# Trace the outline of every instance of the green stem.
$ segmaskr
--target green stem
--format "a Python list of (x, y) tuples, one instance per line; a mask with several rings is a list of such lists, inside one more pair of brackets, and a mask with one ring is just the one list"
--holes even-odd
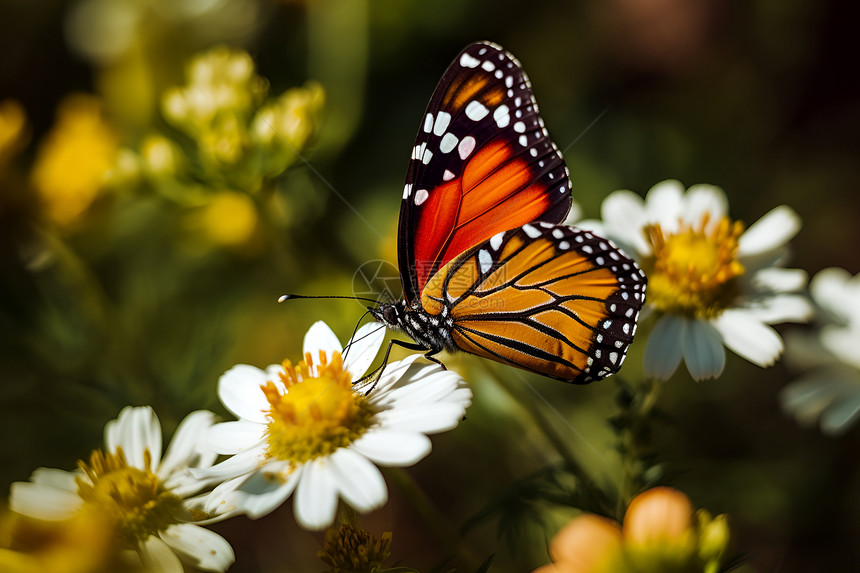
[(567, 469), (577, 479), (577, 486), (586, 497), (597, 501), (597, 507), (580, 508), (581, 509), (606, 513), (605, 504), (607, 497), (605, 493), (595, 482), (569, 449), (564, 440), (532, 396), (528, 396), (518, 388), (513, 386), (505, 376), (494, 376), (494, 378), (518, 404), (522, 405), (528, 412), (535, 423), (563, 460)]
[(648, 378), (642, 385), (637, 388), (628, 408), (626, 414), (629, 418), (629, 424), (625, 431), (619, 435), (619, 449), (622, 459), (622, 474), (619, 494), (616, 506), (616, 515), (618, 519), (622, 518), (626, 508), (633, 496), (637, 493), (642, 481), (642, 476), (644, 472), (643, 461), (643, 452), (647, 446), (643, 441), (643, 436), (650, 436), (650, 426), (651, 416), (662, 389), (662, 383)]
[(460, 570), (472, 571), (478, 569), (480, 565), (478, 561), (469, 551), (463, 542), (462, 538), (443, 514), (436, 507), (426, 493), (407, 471), (401, 468), (384, 468), (384, 472), (388, 479), (395, 484), (411, 503), (433, 534), (442, 544), (447, 552), (458, 557), (462, 567)]

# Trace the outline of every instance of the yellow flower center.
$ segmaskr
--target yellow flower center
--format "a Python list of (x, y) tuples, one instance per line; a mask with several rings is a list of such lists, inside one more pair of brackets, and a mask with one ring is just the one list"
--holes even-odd
[(375, 422), (376, 411), (363, 396), (352, 389), (351, 375), (344, 369), (340, 353), (334, 352), (331, 363), (327, 362), (326, 354), (320, 351), (316, 375), (311, 371), (312, 357), (308, 352), (304, 361), (295, 366), (289, 361), (283, 361), (283, 372), (279, 373), (281, 381), (286, 387), (286, 394), (282, 392), (272, 381), (262, 388), (270, 405), (269, 413), (272, 419), (268, 426), (267, 437), (269, 455), (275, 458), (297, 464), (331, 454), (339, 448), (345, 447), (365, 433)]
[(737, 260), (738, 242), (744, 229), (742, 223), (723, 217), (708, 231), (709, 215), (705, 214), (697, 227), (684, 223), (673, 233), (665, 232), (659, 224), (650, 225), (645, 229), (646, 235), (653, 248), (653, 257), (643, 262), (648, 279), (649, 300), (659, 311), (677, 313), (699, 318), (712, 318), (718, 315), (734, 301), (738, 294), (737, 278), (744, 273), (744, 266)]
[(83, 501), (115, 519), (119, 526), (121, 544), (127, 548), (134, 548), (149, 537), (182, 520), (187, 514), (183, 506), (182, 499), (169, 491), (151, 469), (151, 453), (147, 449), (144, 454), (144, 469), (128, 466), (122, 448), (117, 448), (116, 453), (107, 453), (97, 450), (92, 453), (88, 464), (79, 460), (78, 465), (85, 475), (77, 478), (78, 493)]

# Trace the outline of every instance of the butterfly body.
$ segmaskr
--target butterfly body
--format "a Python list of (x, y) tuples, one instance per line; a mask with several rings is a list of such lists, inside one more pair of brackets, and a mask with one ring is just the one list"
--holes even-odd
[(633, 261), (607, 240), (586, 231), (562, 225), (572, 203), (569, 173), (559, 150), (550, 139), (523, 68), (512, 55), (496, 44), (481, 42), (466, 47), (450, 65), (431, 98), (412, 153), (402, 197), (398, 234), (398, 258), (405, 299), (370, 309), (376, 319), (393, 329), (402, 331), (431, 353), (460, 350), (569, 382), (586, 383), (617, 371), (635, 334), (637, 317), (644, 300), (646, 278)]
[(459, 350), (452, 338), (453, 322), (449, 309), (443, 308), (439, 314), (433, 314), (425, 310), (419, 299), (411, 304), (404, 300), (394, 302), (381, 304), (377, 309), (371, 309), (371, 313), (378, 321), (383, 323), (391, 329), (404, 332), (420, 345), (434, 352)]

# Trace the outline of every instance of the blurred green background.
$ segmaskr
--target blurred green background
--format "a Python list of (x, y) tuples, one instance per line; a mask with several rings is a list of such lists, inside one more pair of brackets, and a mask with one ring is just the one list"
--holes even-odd
[[(856, 61), (857, 5), (833, 0), (618, 0), (559, 2), (368, 0), (275, 1), (271, 0), (1, 0), (0, 16), (0, 101), (18, 101), (0, 108), (0, 481), (3, 491), (39, 466), (69, 468), (101, 443), (102, 426), (126, 404), (151, 404), (169, 431), (190, 411), (207, 407), (223, 414), (215, 392), (218, 376), (237, 362), (261, 366), (299, 355), (303, 333), (315, 320), (325, 320), (345, 340), (364, 310), (353, 301), (274, 303), (280, 293), (352, 294), (355, 271), (371, 260), (395, 261), (397, 216), (408, 157), (426, 104), (447, 63), (469, 42), (489, 38), (518, 56), (532, 81), (546, 124), (569, 164), (576, 198), (587, 217), (598, 217), (601, 198), (621, 187), (644, 193), (663, 178), (720, 185), (728, 192), (733, 216), (750, 224), (777, 204), (788, 204), (799, 212), (805, 225), (794, 243), (792, 265), (814, 272), (829, 265), (860, 271), (857, 194), (860, 175), (860, 85)], [(653, 450), (667, 469), (664, 481), (688, 493), (696, 506), (729, 515), (736, 550), (746, 555), (749, 569), (764, 572), (850, 571), (860, 567), (860, 428), (834, 439), (799, 427), (778, 408), (777, 393), (795, 375), (780, 364), (765, 371), (733, 357), (721, 379), (697, 384), (680, 374), (667, 383), (659, 405), (668, 416), (654, 427)], [(613, 484), (618, 478), (618, 456), (607, 420), (614, 412), (615, 381), (573, 388), (465, 355), (444, 360), (474, 385), (475, 402), (458, 430), (434, 438), (434, 452), (409, 472), (455, 530), (520, 479), (559, 459), (521, 404), (533, 399), (595, 477)], [(263, 178), (258, 151), (271, 158), (278, 143), (218, 140), (201, 152), (203, 135), (163, 111), (166, 91), (189, 82), (185, 69), (193, 55), (217, 45), (246, 50), (269, 87), (256, 106), (296, 87), (281, 117), (292, 141)], [(547, 561), (546, 541), (571, 512), (551, 505), (505, 502), (506, 521), (495, 514), (470, 528), (462, 538), (479, 561), (495, 553), (494, 571), (525, 571)], [(290, 503), (258, 522), (239, 517), (214, 527), (234, 545), (238, 558), (232, 572), (323, 570), (315, 555), (323, 536), (298, 529)], [(446, 557), (446, 551), (403, 493), (390, 481), (391, 501), (361, 522), (371, 532), (394, 531), (393, 560), (426, 571)], [(79, 153), (53, 153), (66, 133)], [(555, 406), (561, 417), (535, 398), (531, 387)], [(500, 377), (523, 392), (505, 392), (496, 382)], [(631, 362), (640, 360), (642, 340), (632, 349)], [(69, 187), (62, 197), (44, 189)]]

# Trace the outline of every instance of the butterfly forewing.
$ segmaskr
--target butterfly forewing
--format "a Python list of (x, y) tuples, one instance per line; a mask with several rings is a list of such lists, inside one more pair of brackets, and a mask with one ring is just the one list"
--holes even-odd
[(539, 114), (530, 83), (518, 61), (500, 46), (485, 42), (472, 44), (463, 50), (448, 68), (431, 99), (413, 149), (402, 199), (398, 235), (398, 259), (406, 300), (412, 302), (418, 297), (431, 275), (458, 255), (500, 232), (532, 221), (561, 222), (569, 210), (571, 198), (568, 171)]
[(430, 279), (422, 294), (422, 307), (432, 313), (447, 307), (453, 322), (452, 334), (455, 343), (462, 350), (570, 382), (584, 383), (610, 375), (620, 368), (636, 330), (636, 321), (644, 301), (646, 279), (634, 262), (607, 240), (584, 230), (558, 225), (536, 222), (494, 236), (451, 261)]

